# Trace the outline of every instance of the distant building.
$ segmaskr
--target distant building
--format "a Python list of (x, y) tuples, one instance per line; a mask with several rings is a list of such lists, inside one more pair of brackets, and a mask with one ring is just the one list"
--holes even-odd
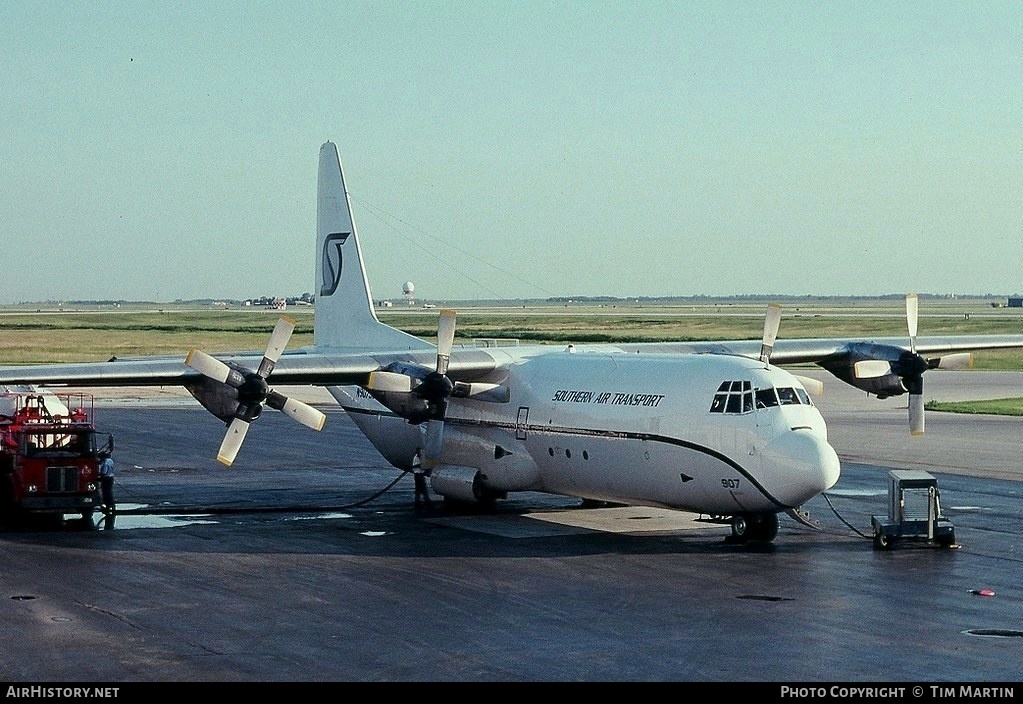
[(1023, 297), (1010, 297), (1008, 300), (1008, 307), (1023, 307)]

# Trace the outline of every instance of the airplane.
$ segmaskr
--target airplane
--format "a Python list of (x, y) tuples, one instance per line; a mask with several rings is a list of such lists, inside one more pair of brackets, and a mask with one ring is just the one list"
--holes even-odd
[(90, 387), (180, 385), (228, 428), (216, 458), (232, 466), (251, 425), (268, 405), (314, 430), (322, 430), (326, 417), (317, 409), (269, 386), (324, 386), (386, 460), (398, 470), (427, 472), (432, 491), (454, 505), (471, 504), (486, 510), (515, 492), (544, 492), (604, 503), (661, 507), (711, 516), (730, 523), (732, 541), (769, 543), (777, 537), (780, 513), (814, 528), (802, 506), (838, 482), (841, 462), (828, 440), (826, 422), (810, 397), (820, 391), (818, 381), (792, 374), (780, 365), (815, 363), (843, 381), (881, 398), (909, 394), (910, 433), (924, 433), (923, 373), (931, 369), (965, 367), (976, 350), (1023, 348), (1023, 335), (964, 336), (924, 339), (917, 338), (918, 298), (911, 294), (906, 300), (908, 339), (777, 339), (782, 310), (774, 303), (767, 309), (762, 340), (623, 344), (492, 346), (455, 345), (456, 312), (440, 309), (436, 345), (382, 323), (376, 316), (337, 145), (328, 141), (319, 150), (313, 345), (285, 352), (296, 321), (282, 316), (263, 352), (213, 356), (194, 348), (185, 359), (160, 357), (105, 362), (0, 368), (0, 384), (68, 385)]

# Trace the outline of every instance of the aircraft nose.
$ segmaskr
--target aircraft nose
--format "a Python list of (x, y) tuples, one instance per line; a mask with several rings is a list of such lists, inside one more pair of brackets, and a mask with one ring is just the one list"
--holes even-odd
[(840, 473), (840, 461), (833, 447), (819, 434), (809, 429), (800, 429), (787, 432), (777, 438), (766, 447), (762, 454), (765, 483), (775, 498), (789, 507), (796, 507), (830, 488), (838, 481)]

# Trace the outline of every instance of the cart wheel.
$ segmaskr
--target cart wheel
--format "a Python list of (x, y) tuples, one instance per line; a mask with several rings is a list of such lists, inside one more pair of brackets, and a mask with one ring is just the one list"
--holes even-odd
[(891, 548), (891, 540), (889, 536), (882, 531), (875, 534), (873, 540), (875, 549), (882, 550), (886, 550)]

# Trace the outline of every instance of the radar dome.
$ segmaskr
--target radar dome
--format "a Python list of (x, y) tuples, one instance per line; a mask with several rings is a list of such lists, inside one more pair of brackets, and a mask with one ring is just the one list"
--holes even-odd
[(408, 295), (413, 293), (415, 289), (413, 282), (408, 281), (404, 283), (402, 290), (404, 294)]

